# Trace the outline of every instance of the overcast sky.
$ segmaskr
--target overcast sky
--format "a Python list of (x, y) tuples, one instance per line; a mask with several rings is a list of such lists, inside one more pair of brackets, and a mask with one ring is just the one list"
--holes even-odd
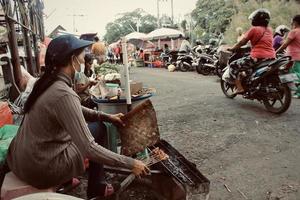
[[(98, 32), (98, 35), (102, 37), (105, 33), (105, 25), (117, 18), (119, 13), (134, 11), (136, 8), (140, 8), (153, 15), (157, 16), (157, 0), (83, 0), (44, 0), (45, 8), (44, 13), (46, 14), (45, 21), (46, 34), (50, 33), (56, 26), (61, 25), (69, 31), (73, 33), (73, 17), (75, 20), (75, 28), (79, 33)], [(173, 0), (174, 4), (174, 16), (175, 20), (181, 18), (186, 14), (190, 12), (195, 8), (196, 0)], [(166, 14), (171, 17), (171, 0), (160, 0), (160, 14)], [(72, 17), (73, 15), (81, 15), (79, 16)]]

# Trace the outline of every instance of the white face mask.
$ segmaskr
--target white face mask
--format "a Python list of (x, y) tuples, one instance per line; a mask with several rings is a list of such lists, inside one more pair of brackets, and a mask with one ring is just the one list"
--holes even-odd
[(72, 62), (72, 66), (75, 72), (74, 77), (75, 81), (81, 79), (82, 65), (79, 60), (76, 56), (74, 56), (76, 60), (80, 66), (80, 71), (77, 71)]

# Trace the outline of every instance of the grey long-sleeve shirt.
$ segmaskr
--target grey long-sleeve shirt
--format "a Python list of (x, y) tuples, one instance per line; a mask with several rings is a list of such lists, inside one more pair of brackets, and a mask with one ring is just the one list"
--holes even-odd
[(67, 75), (61, 73), (58, 80), (45, 91), (38, 99), (29, 112), (25, 115), (23, 123), (19, 129), (17, 136), (14, 138), (9, 148), (7, 159), (10, 169), (22, 180), (38, 188), (46, 188), (58, 185), (84, 172), (84, 164), (83, 159), (88, 158), (97, 162), (109, 165), (124, 167), (132, 169), (134, 160), (131, 158), (116, 154), (104, 148), (96, 143), (87, 126), (85, 120), (90, 121), (95, 121), (99, 120), (100, 112), (89, 109), (81, 106), (79, 96), (71, 89), (72, 81)]

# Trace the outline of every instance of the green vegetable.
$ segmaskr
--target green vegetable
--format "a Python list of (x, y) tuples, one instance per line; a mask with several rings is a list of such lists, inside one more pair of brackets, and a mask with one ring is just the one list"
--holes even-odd
[(104, 75), (112, 73), (118, 73), (120, 72), (120, 68), (121, 66), (117, 64), (113, 64), (106, 62), (100, 65), (95, 66), (95, 73), (98, 75)]

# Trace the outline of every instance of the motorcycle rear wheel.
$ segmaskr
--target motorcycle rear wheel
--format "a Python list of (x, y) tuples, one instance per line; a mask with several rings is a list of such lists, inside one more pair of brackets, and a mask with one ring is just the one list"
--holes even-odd
[(179, 66), (180, 71), (185, 72), (187, 72), (189, 69), (188, 65), (187, 67), (182, 61), (181, 63), (180, 61)]
[(202, 64), (198, 64), (196, 67), (196, 70), (198, 74), (202, 74), (201, 67), (202, 69)]
[(231, 84), (227, 82), (222, 79), (221, 78), (220, 84), (221, 82), (221, 88), (226, 97), (229, 98), (233, 99), (234, 98), (238, 95), (234, 93), (234, 91), (235, 85)]
[[(283, 84), (279, 86), (280, 91), (277, 94), (276, 92), (276, 96), (279, 98), (270, 98), (266, 97), (263, 101), (263, 103), (266, 109), (270, 112), (276, 114), (280, 114), (286, 111), (289, 107), (290, 106), (292, 97), (290, 88), (289, 87), (287, 84)], [(279, 103), (279, 107), (276, 107), (278, 104), (276, 104), (278, 100)]]

